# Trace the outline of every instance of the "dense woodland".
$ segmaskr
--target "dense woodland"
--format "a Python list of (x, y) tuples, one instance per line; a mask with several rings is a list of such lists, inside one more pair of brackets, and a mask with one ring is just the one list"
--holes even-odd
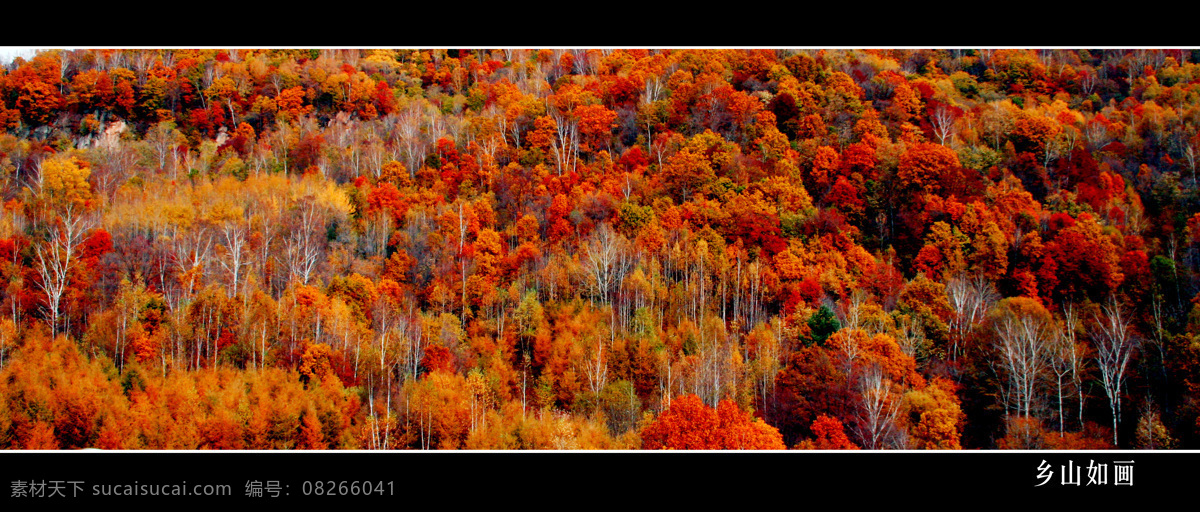
[(1200, 142), (1200, 51), (1144, 50), (144, 50), (48, 50), (0, 69), (0, 446), (22, 449), (785, 449), (1199, 448), (1200, 441), (1200, 204), (1196, 171)]

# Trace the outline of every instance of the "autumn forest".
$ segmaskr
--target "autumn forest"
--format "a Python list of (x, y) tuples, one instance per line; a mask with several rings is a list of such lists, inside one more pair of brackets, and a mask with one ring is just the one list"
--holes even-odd
[(44, 51), (0, 66), (0, 446), (12, 449), (865, 449), (1200, 449), (1200, 50), (471, 49), (467, 50), (138, 49)]

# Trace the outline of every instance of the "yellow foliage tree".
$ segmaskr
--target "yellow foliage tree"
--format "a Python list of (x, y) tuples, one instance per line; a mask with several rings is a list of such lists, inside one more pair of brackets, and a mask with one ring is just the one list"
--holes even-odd
[(960, 441), (965, 418), (954, 390), (956, 385), (951, 381), (939, 377), (932, 380), (930, 384), (922, 389), (914, 389), (904, 395), (904, 400), (908, 413), (906, 418), (909, 435), (913, 446), (920, 449), (962, 449)]
[(94, 199), (88, 179), (90, 175), (90, 170), (86, 163), (73, 156), (55, 156), (43, 161), (39, 167), (40, 174), (39, 181), (42, 197), (54, 210), (72, 207), (78, 211), (90, 209)]

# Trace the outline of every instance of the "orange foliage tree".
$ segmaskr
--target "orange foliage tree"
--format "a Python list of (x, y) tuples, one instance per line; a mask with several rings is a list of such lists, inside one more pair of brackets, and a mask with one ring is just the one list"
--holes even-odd
[(858, 446), (851, 442), (845, 433), (843, 423), (836, 418), (822, 414), (813, 423), (811, 429), (815, 435), (814, 439), (802, 441), (796, 448), (812, 450), (859, 450)]
[(642, 430), (643, 449), (699, 450), (726, 449), (758, 450), (767, 449), (779, 450), (785, 448), (778, 430), (749, 414), (743, 412), (731, 401), (721, 401), (716, 409), (707, 406), (696, 395), (687, 395), (673, 400), (671, 406)]

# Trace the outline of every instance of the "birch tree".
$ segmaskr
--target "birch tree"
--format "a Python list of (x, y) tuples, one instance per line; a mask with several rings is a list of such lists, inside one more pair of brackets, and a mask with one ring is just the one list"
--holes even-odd
[(875, 364), (863, 371), (859, 381), (861, 401), (858, 430), (862, 446), (868, 449), (882, 449), (897, 436), (895, 421), (900, 411), (900, 397), (891, 391), (891, 382), (884, 377), (882, 369)]
[(1006, 408), (1011, 405), (1019, 415), (1030, 417), (1038, 383), (1049, 362), (1049, 348), (1050, 334), (1047, 326), (1040, 319), (1028, 314), (1005, 315), (995, 326), (996, 336), (996, 347), (1000, 357), (1000, 365), (1008, 391), (1007, 396), (1011, 397), (1011, 404), (1006, 403)]
[(615, 292), (623, 280), (631, 262), (628, 254), (630, 245), (627, 239), (622, 235), (613, 230), (609, 224), (603, 223), (595, 231), (593, 235), (583, 246), (583, 266), (587, 270), (589, 281), (595, 286), (595, 294), (602, 302), (606, 303), (610, 301), (610, 295)]
[(48, 314), (52, 337), (58, 334), (58, 320), (61, 313), (62, 299), (70, 280), (71, 271), (78, 263), (78, 252), (84, 239), (83, 234), (92, 224), (91, 219), (79, 213), (73, 205), (68, 204), (61, 215), (55, 220), (47, 240), (34, 246), (36, 259), (36, 269), (40, 278), (38, 286), (46, 296), (47, 302), (45, 309)]
[(932, 113), (929, 118), (933, 129), (934, 134), (938, 139), (939, 145), (946, 146), (952, 142), (957, 130), (955, 126), (955, 114), (951, 108), (943, 104), (938, 104)]
[(244, 223), (237, 220), (232, 220), (224, 223), (221, 232), (224, 244), (218, 246), (224, 258), (220, 260), (220, 264), (230, 276), (231, 284), (229, 291), (229, 298), (238, 295), (240, 281), (244, 278), (242, 268), (248, 265), (248, 239), (249, 225), (248, 221)]
[(208, 262), (213, 240), (212, 235), (204, 224), (200, 224), (187, 233), (181, 233), (179, 227), (175, 228), (172, 238), (172, 244), (174, 253), (173, 258), (179, 277), (182, 293), (171, 302), (173, 308), (178, 305), (179, 300), (190, 297), (197, 286), (199, 278), (203, 275), (205, 266)]
[(1112, 412), (1113, 442), (1115, 447), (1118, 442), (1118, 431), (1121, 414), (1121, 388), (1124, 382), (1126, 369), (1134, 351), (1139, 344), (1139, 340), (1131, 330), (1130, 321), (1127, 314), (1114, 298), (1108, 302), (1095, 316), (1095, 324), (1091, 335), (1096, 347), (1096, 360), (1102, 383)]
[[(1055, 380), (1060, 437), (1062, 437), (1065, 429), (1064, 422), (1065, 418), (1064, 411), (1064, 381), (1077, 369), (1075, 364), (1078, 360), (1079, 348), (1074, 344), (1074, 335), (1068, 336), (1066, 331), (1071, 326), (1064, 326), (1062, 330), (1052, 333), (1051, 340), (1048, 352), (1049, 356), (1049, 365), (1054, 374)], [(1068, 385), (1072, 382), (1068, 380)]]
[(986, 313), (995, 303), (1000, 296), (992, 284), (980, 276), (974, 278), (958, 277), (950, 279), (946, 286), (947, 299), (953, 311), (950, 321), (951, 341), (951, 359), (956, 360), (962, 343), (973, 328), (984, 319)]
[(321, 258), (321, 239), (323, 234), (318, 231), (325, 225), (315, 205), (308, 204), (300, 207), (296, 227), (290, 232), (285, 240), (285, 253), (286, 263), (293, 280), (298, 280), (306, 286), (311, 279)]

